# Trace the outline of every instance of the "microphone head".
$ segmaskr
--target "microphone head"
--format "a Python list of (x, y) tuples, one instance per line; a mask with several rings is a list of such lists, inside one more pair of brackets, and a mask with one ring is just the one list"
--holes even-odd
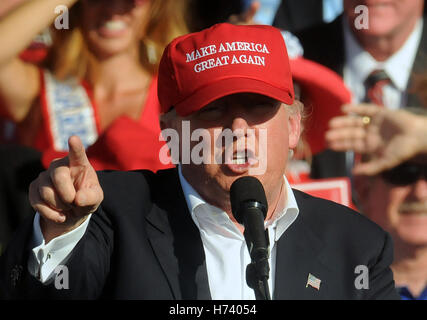
[(266, 197), (265, 192), (263, 186), (260, 181), (256, 178), (251, 176), (247, 176), (236, 179), (231, 186), (230, 191), (230, 199), (232, 211), (233, 215), (239, 224), (243, 224), (243, 219), (242, 214), (244, 210), (241, 209), (242, 204), (248, 203), (252, 203), (262, 211), (265, 219), (268, 210), (268, 206)]

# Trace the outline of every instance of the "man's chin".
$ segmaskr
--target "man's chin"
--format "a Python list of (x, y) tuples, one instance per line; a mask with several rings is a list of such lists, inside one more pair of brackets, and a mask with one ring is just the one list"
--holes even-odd
[(399, 239), (403, 242), (409, 245), (414, 246), (427, 246), (427, 216), (407, 215), (400, 217), (397, 228), (394, 232)]

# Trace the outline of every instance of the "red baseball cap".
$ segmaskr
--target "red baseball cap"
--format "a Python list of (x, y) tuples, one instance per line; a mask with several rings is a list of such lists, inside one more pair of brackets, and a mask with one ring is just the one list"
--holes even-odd
[(294, 102), (294, 92), (288, 56), (284, 40), (279, 30), (271, 26), (251, 25), (246, 26), (221, 23), (199, 32), (189, 34), (176, 38), (166, 47), (159, 66), (158, 89), (158, 95), (163, 114), (167, 112), (174, 106), (178, 115), (185, 116), (197, 111), (211, 102), (225, 96), (237, 93), (249, 92), (265, 95), (290, 105)]

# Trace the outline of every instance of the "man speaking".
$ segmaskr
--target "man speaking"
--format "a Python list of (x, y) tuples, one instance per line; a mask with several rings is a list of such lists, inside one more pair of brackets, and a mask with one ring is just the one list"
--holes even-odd
[[(296, 147), (300, 135), (301, 103), (295, 99), (287, 52), (282, 36), (278, 30), (269, 26), (236, 26), (228, 24), (219, 24), (205, 30), (177, 38), (165, 49), (159, 69), (158, 94), (163, 111), (161, 126), (167, 134), (171, 157), (180, 163), (176, 168), (153, 173), (148, 171), (122, 172), (95, 172), (86, 157), (84, 149), (78, 137), (69, 138), (69, 155), (54, 162), (30, 187), (30, 200), (37, 213), (32, 221), (20, 229), (2, 257), (0, 275), (0, 291), (6, 298), (149, 299), (251, 299), (270, 296), (274, 299), (398, 299), (390, 266), (392, 259), (392, 246), (389, 235), (376, 225), (354, 211), (329, 201), (319, 199), (291, 189), (284, 175), (290, 149)], [(252, 199), (251, 192), (247, 192), (250, 202), (245, 201), (245, 190), (252, 190), (252, 183), (235, 189), (237, 205), (230, 202), (230, 188), (235, 181), (245, 176), (255, 176), (259, 181), (265, 200)], [(246, 280), (247, 266), (256, 263), (259, 257), (257, 252), (263, 252), (264, 292), (260, 295)], [(261, 230), (250, 225), (250, 217), (236, 220), (232, 212), (234, 207), (251, 212), (263, 212), (261, 232), (267, 231), (259, 249), (254, 239), (264, 237), (243, 230)], [(58, 289), (58, 269), (68, 276), (67, 288)], [(254, 273), (255, 284), (258, 280), (256, 267)]]

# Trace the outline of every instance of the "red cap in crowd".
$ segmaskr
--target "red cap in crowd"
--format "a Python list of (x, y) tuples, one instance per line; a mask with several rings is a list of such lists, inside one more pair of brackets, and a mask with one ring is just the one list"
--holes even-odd
[(168, 112), (173, 106), (180, 116), (186, 116), (199, 110), (210, 102), (231, 94), (246, 92), (262, 94), (291, 105), (294, 100), (294, 92), (288, 56), (284, 40), (279, 30), (273, 27), (256, 25), (245, 26), (224, 23), (215, 25), (208, 29), (176, 38), (168, 45), (163, 54), (159, 69), (158, 94), (163, 113)]
[(351, 93), (340, 76), (330, 69), (313, 61), (299, 57), (290, 60), (293, 79), (301, 88), (303, 97), (301, 99), (305, 106), (305, 113), (308, 117), (305, 121), (305, 127), (303, 135), (309, 144), (311, 153), (315, 154), (323, 151), (327, 148), (325, 140), (325, 133), (329, 127), (329, 121), (333, 118), (344, 114), (341, 109), (343, 105), (351, 102)]

